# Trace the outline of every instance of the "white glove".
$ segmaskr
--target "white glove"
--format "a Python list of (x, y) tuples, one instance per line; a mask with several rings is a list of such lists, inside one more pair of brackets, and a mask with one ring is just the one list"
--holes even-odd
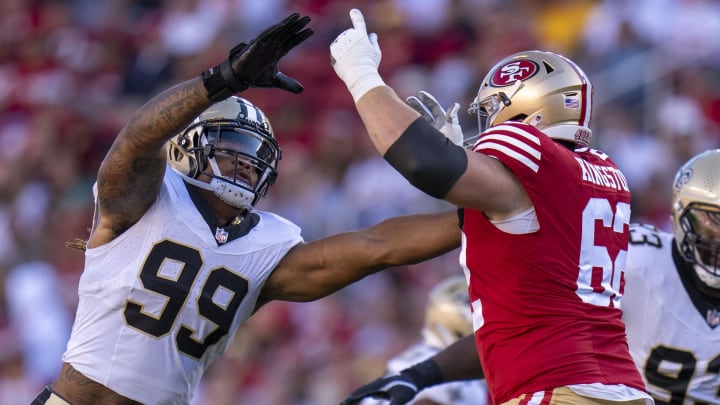
[(432, 95), (424, 91), (419, 91), (418, 96), (411, 96), (406, 99), (406, 103), (417, 112), (456, 145), (463, 147), (464, 135), (460, 125), (457, 113), (460, 107), (459, 103), (455, 103), (446, 111)]
[(353, 27), (342, 32), (330, 45), (331, 59), (332, 66), (339, 77), (347, 86), (356, 103), (365, 93), (371, 89), (385, 84), (379, 74), (378, 69), (381, 58), (381, 53), (375, 33), (367, 34), (364, 18), (360, 10), (352, 9), (349, 13)]

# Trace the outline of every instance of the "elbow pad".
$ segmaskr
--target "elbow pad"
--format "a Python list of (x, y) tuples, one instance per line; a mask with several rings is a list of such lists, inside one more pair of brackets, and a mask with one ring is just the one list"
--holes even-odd
[(425, 120), (421, 117), (412, 123), (386, 152), (383, 158), (389, 163), (413, 185), (422, 191), (434, 197), (442, 199), (465, 171), (467, 167), (467, 156), (464, 148), (454, 144)]

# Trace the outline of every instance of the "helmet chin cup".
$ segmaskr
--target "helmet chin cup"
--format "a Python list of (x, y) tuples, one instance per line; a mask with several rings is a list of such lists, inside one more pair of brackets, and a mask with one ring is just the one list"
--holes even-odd
[(211, 178), (209, 183), (189, 177), (183, 176), (185, 182), (196, 187), (213, 192), (213, 194), (225, 203), (233, 207), (240, 209), (252, 210), (256, 194), (239, 186), (232, 184), (228, 181), (220, 178)]
[(209, 183), (211, 191), (221, 200), (227, 204), (237, 208), (251, 210), (255, 199), (255, 193), (236, 185), (230, 183), (229, 181), (217, 178), (212, 178)]
[(693, 266), (694, 271), (701, 282), (710, 288), (720, 290), (720, 277), (718, 274), (719, 268), (709, 268), (705, 266), (698, 263), (695, 263)]

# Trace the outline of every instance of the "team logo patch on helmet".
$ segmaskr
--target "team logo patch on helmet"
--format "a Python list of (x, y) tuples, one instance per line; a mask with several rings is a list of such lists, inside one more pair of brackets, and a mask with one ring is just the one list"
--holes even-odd
[(524, 81), (534, 76), (539, 70), (538, 66), (534, 61), (522, 59), (510, 62), (497, 69), (491, 78), (490, 83), (492, 86), (499, 87), (508, 86), (514, 84), (517, 80)]
[(680, 190), (683, 186), (689, 182), (692, 177), (693, 172), (692, 168), (688, 168), (677, 174), (676, 179), (674, 185), (674, 189), (676, 192)]

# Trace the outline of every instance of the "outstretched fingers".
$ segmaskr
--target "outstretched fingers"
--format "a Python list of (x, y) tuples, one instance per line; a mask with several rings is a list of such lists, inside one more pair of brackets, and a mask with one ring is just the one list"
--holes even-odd
[(284, 42), (283, 47), (286, 52), (295, 47), (307, 39), (314, 34), (313, 29), (308, 28), (299, 32)]
[(352, 8), (349, 13), (354, 29), (367, 33), (366, 24), (362, 12), (358, 9)]
[(278, 72), (275, 76), (274, 87), (275, 87), (297, 94), (301, 93), (305, 88), (296, 80), (288, 76), (281, 72)]
[(434, 98), (431, 94), (424, 91), (419, 91), (419, 97), (423, 104), (430, 110), (432, 115), (434, 119), (440, 119), (441, 121), (445, 121), (445, 111), (438, 101)]
[(448, 109), (446, 118), (446, 122), (453, 124), (459, 124), (458, 113), (460, 106), (460, 104), (456, 102)]
[(415, 96), (410, 96), (406, 98), (406, 104), (421, 115), (425, 120), (431, 123), (434, 121), (433, 115), (429, 109)]
[(312, 19), (308, 16), (300, 17), (299, 13), (293, 13), (280, 23), (272, 26), (262, 32), (257, 38), (257, 42), (271, 42), (285, 45), (284, 48), (288, 50), (302, 42), (313, 34), (313, 29), (303, 29)]

